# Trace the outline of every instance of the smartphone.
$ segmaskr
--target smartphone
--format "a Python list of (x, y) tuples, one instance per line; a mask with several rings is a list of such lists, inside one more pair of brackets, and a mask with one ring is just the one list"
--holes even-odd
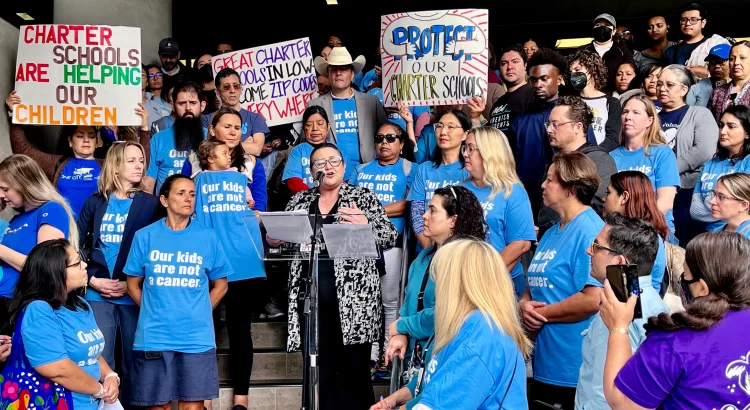
[(607, 278), (616, 296), (619, 301), (625, 303), (630, 296), (634, 294), (638, 296), (634, 312), (634, 319), (642, 319), (642, 312), (640, 296), (641, 292), (638, 279), (637, 265), (631, 264), (625, 265), (613, 265), (607, 266)]

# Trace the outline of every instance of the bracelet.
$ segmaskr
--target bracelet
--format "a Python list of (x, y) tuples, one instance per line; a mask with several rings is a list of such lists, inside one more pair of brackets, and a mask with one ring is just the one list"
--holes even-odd
[(106, 382), (106, 380), (112, 377), (113, 377), (117, 378), (118, 386), (119, 386), (121, 382), (119, 376), (116, 372), (111, 372), (104, 377), (103, 382)]
[(628, 330), (624, 328), (613, 328), (609, 330), (609, 334), (612, 335), (616, 333), (619, 333), (627, 335), (629, 334)]
[(94, 398), (99, 399), (103, 396), (104, 392), (104, 388), (102, 383), (99, 383), (100, 388), (99, 392), (93, 395)]

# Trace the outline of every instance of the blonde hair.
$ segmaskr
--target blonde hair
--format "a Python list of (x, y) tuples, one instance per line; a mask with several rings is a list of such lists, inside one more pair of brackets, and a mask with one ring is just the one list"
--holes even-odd
[(460, 239), (448, 243), (440, 247), (433, 258), (430, 269), (430, 274), (436, 283), (435, 300), (435, 353), (450, 343), (458, 333), (465, 320), (475, 309), (481, 311), (490, 326), (493, 321), (499, 330), (512, 338), (523, 355), (528, 358), (532, 349), (532, 344), (525, 334), (522, 328), (510, 275), (498, 252), (490, 245), (480, 240), (472, 239)]
[[(138, 183), (126, 190), (123, 185), (118, 175), (126, 160), (126, 151), (127, 147), (133, 146), (138, 148), (144, 156), (145, 162), (145, 152), (140, 143), (129, 141), (114, 143), (108, 151), (100, 175), (98, 182), (98, 192), (106, 199), (110, 193), (120, 191), (124, 191), (128, 194), (145, 190), (143, 179)], [(144, 162), (144, 172), (146, 167)]]
[[(661, 132), (661, 123), (655, 106), (650, 98), (643, 93), (637, 93), (624, 102), (623, 109), (629, 101), (636, 100), (644, 104), (646, 113), (653, 121), (649, 128), (644, 132), (643, 140), (644, 154), (648, 155), (649, 146), (662, 145), (666, 145), (667, 143)], [(620, 135), (620, 144), (625, 145), (628, 137), (623, 133), (623, 128), (621, 128)]]
[(76, 220), (68, 203), (58, 192), (46, 176), (36, 161), (28, 156), (20, 154), (15, 154), (8, 157), (0, 163), (0, 176), (13, 188), (19, 191), (30, 208), (36, 209), (48, 202), (56, 202), (64, 208), (69, 220), (69, 233), (67, 238), (77, 252), (79, 245), (79, 238)]
[[(717, 183), (721, 182), (726, 188), (730, 195), (742, 201), (746, 201), (750, 204), (750, 175), (746, 173), (741, 173), (741, 172), (724, 175), (718, 178)], [(748, 212), (750, 212), (749, 208)]]
[(516, 172), (516, 163), (507, 138), (501, 131), (493, 127), (485, 127), (475, 128), (471, 131), (475, 137), (477, 146), (482, 157), (485, 171), (483, 181), (492, 187), (488, 200), (492, 200), (500, 191), (505, 191), (504, 198), (508, 198), (512, 191), (513, 184), (522, 184)]

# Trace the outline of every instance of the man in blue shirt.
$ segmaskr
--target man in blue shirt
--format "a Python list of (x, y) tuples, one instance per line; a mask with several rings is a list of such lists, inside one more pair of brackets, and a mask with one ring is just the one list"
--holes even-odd
[(365, 62), (365, 58), (360, 56), (353, 60), (351, 56), (345, 47), (334, 47), (327, 60), (322, 57), (316, 57), (314, 61), (316, 69), (319, 73), (328, 77), (331, 83), (331, 92), (310, 101), (307, 106), (320, 106), (325, 109), (331, 124), (328, 141), (337, 145), (347, 159), (347, 168), (356, 169), (359, 164), (367, 163), (375, 159), (375, 149), (374, 138), (379, 126), (388, 121), (384, 108), (377, 96), (361, 93), (352, 89), (352, 84), (355, 74), (361, 72)]
[[(639, 219), (625, 217), (618, 213), (607, 215), (606, 224), (597, 236), (588, 253), (591, 257), (591, 275), (602, 284), (605, 280), (607, 265), (636, 264), (637, 268), (642, 316), (633, 320), (627, 329), (612, 329), (628, 334), (633, 353), (646, 338), (644, 325), (649, 318), (668, 311), (659, 294), (658, 289), (653, 288), (651, 272), (657, 255), (659, 239), (657, 232), (649, 223)], [(603, 392), (603, 375), (607, 352), (609, 331), (603, 322), (599, 312), (594, 317), (589, 327), (584, 333), (582, 349), (582, 361), (574, 405), (576, 410), (610, 410)]]
[[(249, 111), (243, 108), (240, 103), (240, 96), (243, 88), (240, 82), (239, 75), (234, 69), (228, 68), (224, 68), (217, 73), (215, 77), (215, 86), (223, 107), (233, 108), (239, 112), (242, 119), (242, 146), (246, 154), (257, 156), (261, 154), (265, 141), (266, 136), (270, 133), (269, 129), (263, 116), (257, 113)], [(204, 115), (201, 119), (204, 128), (208, 129), (213, 117), (212, 115)]]
[(150, 146), (150, 159), (144, 182), (146, 192), (158, 194), (161, 185), (167, 177), (181, 171), (185, 160), (191, 153), (196, 151), (200, 143), (205, 139), (207, 131), (202, 127), (200, 116), (202, 111), (205, 107), (205, 102), (200, 101), (199, 95), (201, 86), (192, 82), (187, 82), (174, 87), (172, 94), (176, 116), (174, 126), (151, 137)]

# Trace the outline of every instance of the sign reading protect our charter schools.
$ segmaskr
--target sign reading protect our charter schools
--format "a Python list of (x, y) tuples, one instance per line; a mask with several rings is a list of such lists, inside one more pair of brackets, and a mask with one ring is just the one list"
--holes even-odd
[(475, 96), (487, 96), (489, 54), (488, 47), (488, 9), (459, 9), (453, 10), (410, 12), (381, 16), (381, 37), (382, 79), (385, 106), (395, 106), (398, 100), (410, 106), (429, 105), (448, 105), (464, 103)]
[(243, 108), (258, 113), (264, 117), (268, 126), (284, 124), (300, 121), (305, 108), (317, 90), (317, 78), (313, 62), (313, 56), (308, 37), (218, 55), (212, 58), (214, 76), (223, 68), (231, 68), (238, 71), (241, 88), (239, 98), (239, 102)]
[(15, 69), (15, 88), (22, 103), (14, 106), (13, 124), (73, 125), (89, 125), (94, 126), (115, 125), (128, 126), (141, 124), (141, 118), (134, 111), (141, 99), (141, 73), (140, 28), (107, 26), (65, 25), (23, 25), (20, 29), (17, 63)]

